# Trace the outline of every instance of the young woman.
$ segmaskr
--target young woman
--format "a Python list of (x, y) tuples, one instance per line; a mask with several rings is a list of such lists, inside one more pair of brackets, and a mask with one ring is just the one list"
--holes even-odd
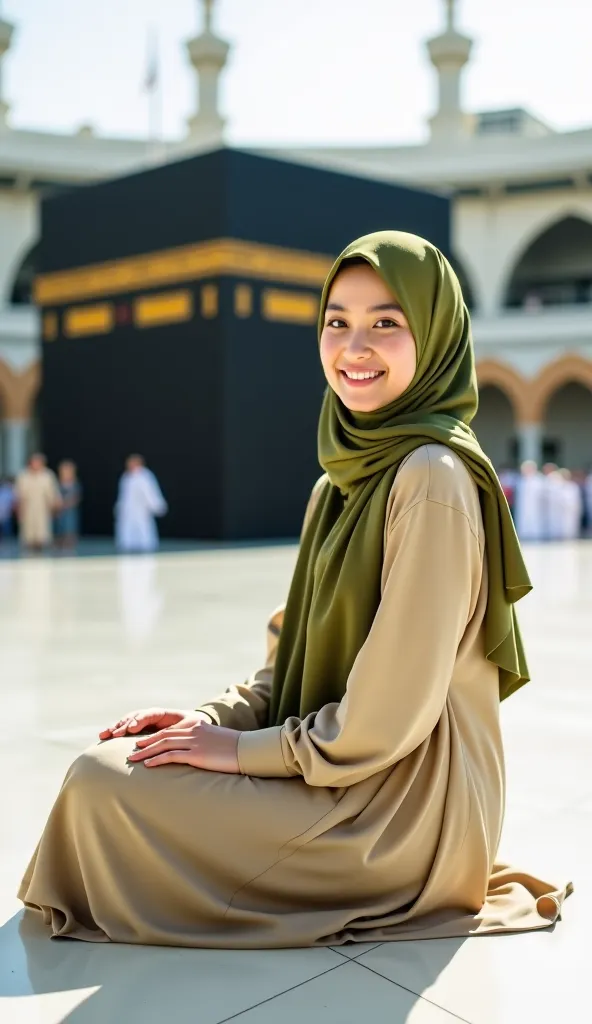
[(493, 469), (468, 426), (478, 404), (469, 320), (457, 279), (441, 252), (419, 237), (386, 231), (353, 242), (336, 261), (325, 286), (321, 310), (321, 360), (329, 384), (320, 418), (319, 451), (325, 475), (313, 490), (287, 606), (272, 617), (267, 667), (196, 712), (155, 708), (128, 714), (100, 734), (103, 742), (76, 759), (67, 776), (19, 893), (26, 905), (41, 910), (53, 935), (90, 940), (214, 947), (287, 947), (544, 928), (558, 918), (564, 890), (495, 863), (504, 807), (504, 767), (498, 703), (529, 679), (512, 604), (531, 589), (506, 503)]

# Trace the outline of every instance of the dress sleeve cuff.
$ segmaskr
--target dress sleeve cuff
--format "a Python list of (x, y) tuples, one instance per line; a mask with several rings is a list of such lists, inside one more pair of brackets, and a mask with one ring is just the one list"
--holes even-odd
[(206, 714), (211, 720), (212, 724), (220, 726), (220, 716), (218, 711), (214, 705), (204, 705), (195, 709), (196, 712)]
[(241, 732), (238, 744), (238, 758), (240, 772), (244, 775), (249, 775), (255, 777), (288, 777), (292, 775), (286, 766), (282, 751), (282, 726), (276, 726), (257, 730)]

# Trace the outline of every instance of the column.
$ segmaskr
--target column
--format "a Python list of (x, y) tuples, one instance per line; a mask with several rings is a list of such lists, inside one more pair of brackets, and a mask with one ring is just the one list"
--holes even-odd
[(9, 476), (15, 476), (23, 469), (26, 464), (28, 452), (27, 447), (29, 424), (28, 420), (4, 419), (1, 424), (3, 433), (4, 465), (3, 469), (5, 474)]
[(521, 463), (528, 460), (533, 461), (540, 467), (543, 460), (543, 423), (522, 423), (517, 426), (518, 448), (518, 461)]

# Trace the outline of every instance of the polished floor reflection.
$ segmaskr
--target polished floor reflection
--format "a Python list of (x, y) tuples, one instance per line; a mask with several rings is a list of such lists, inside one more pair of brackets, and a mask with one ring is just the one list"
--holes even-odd
[(443, 1024), (460, 1019), (475, 1024), (520, 1024), (563, 1019), (575, 1024), (589, 1020), (589, 991), (585, 959), (592, 892), (592, 543), (526, 547), (536, 591), (520, 608), (534, 681), (502, 709), (508, 761), (508, 813), (501, 854), (544, 877), (573, 878), (577, 889), (566, 905), (565, 918), (553, 931), (526, 936), (357, 946), (318, 950), (235, 952), (106, 946), (50, 941), (36, 922), (23, 918), (13, 892), (68, 764), (106, 722), (132, 708), (153, 703), (192, 707), (245, 675), (262, 661), (266, 615), (284, 597), (295, 553), (290, 546), (203, 551), (140, 558), (38, 559), (0, 563), (0, 612), (2, 740), (0, 751), (3, 814), (0, 819), (0, 1021), (4, 1024), (94, 1024), (126, 1021), (155, 1024), (174, 1014), (200, 1024), (220, 1024), (231, 1019), (250, 1024), (310, 1019), (311, 1024), (356, 1024), (365, 1018), (376, 1024)]

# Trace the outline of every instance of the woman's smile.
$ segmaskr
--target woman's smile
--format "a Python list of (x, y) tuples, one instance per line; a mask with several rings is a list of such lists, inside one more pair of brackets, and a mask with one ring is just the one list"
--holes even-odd
[(385, 376), (385, 371), (373, 369), (362, 369), (344, 368), (337, 368), (346, 385), (354, 388), (369, 387), (373, 385)]

